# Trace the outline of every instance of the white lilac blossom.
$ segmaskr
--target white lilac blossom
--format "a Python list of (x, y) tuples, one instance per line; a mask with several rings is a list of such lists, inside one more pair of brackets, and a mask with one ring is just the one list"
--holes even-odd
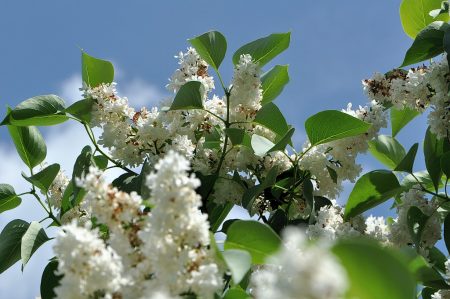
[(156, 172), (150, 174), (147, 178), (148, 187), (152, 190), (151, 202), (154, 206), (145, 229), (139, 235), (144, 242), (143, 251), (155, 269), (150, 285), (157, 286), (163, 286), (173, 295), (191, 291), (204, 298), (214, 298), (214, 292), (222, 286), (222, 277), (218, 267), (213, 261), (213, 251), (209, 247), (209, 226), (206, 215), (202, 214), (200, 210), (201, 202), (200, 196), (195, 193), (195, 189), (200, 185), (200, 181), (192, 175), (187, 175), (190, 168), (188, 159), (173, 151), (171, 151), (155, 165)]
[(69, 183), (69, 178), (65, 175), (64, 171), (60, 170), (53, 181), (48, 190), (48, 203), (55, 209), (61, 209), (62, 199), (64, 192), (67, 187)]
[(96, 294), (106, 294), (101, 298), (107, 298), (119, 290), (124, 281), (121, 275), (122, 269), (121, 259), (112, 248), (106, 246), (104, 242), (98, 237), (97, 230), (91, 230), (87, 228), (77, 226), (76, 222), (63, 226), (56, 238), (56, 242), (53, 248), (58, 260), (58, 273), (64, 275), (60, 282), (60, 285), (55, 288), (55, 292), (58, 298), (70, 299), (91, 298)]
[(310, 239), (323, 239), (334, 240), (338, 238), (355, 237), (360, 236), (365, 232), (366, 226), (364, 220), (361, 216), (354, 217), (349, 221), (344, 221), (342, 208), (336, 204), (333, 205), (321, 207), (317, 214), (316, 220), (315, 224), (309, 225), (309, 226), (306, 232)]
[(389, 227), (386, 223), (386, 220), (382, 217), (375, 217), (371, 215), (370, 216), (366, 218), (365, 223), (366, 227), (365, 230), (365, 235), (369, 236), (383, 244), (387, 244), (386, 245), (390, 244), (389, 241), (390, 232)]
[(278, 253), (271, 257), (267, 264), (254, 272), (251, 279), (252, 285), (252, 292), (256, 299), (269, 299), (276, 298), (295, 299), (299, 298), (310, 299), (335, 299), (344, 298), (348, 285), (347, 276), (345, 271), (338, 261), (331, 253), (327, 245), (322, 243), (309, 244), (306, 237), (303, 232), (296, 228), (288, 228), (284, 231), (283, 238), (285, 245)]
[(448, 88), (450, 80), (447, 58), (444, 54), (440, 61), (433, 62), (428, 66), (422, 66), (417, 68), (413, 68), (408, 71), (397, 69), (385, 74), (376, 73), (371, 79), (367, 79), (363, 81), (363, 86), (368, 98), (386, 106), (392, 105), (398, 109), (402, 109), (407, 108), (423, 112), (429, 107), (432, 109), (428, 116), (428, 123), (430, 126), (430, 130), (440, 138), (447, 138), (450, 128), (450, 103), (448, 93)]
[(142, 203), (142, 200), (136, 192), (127, 193), (119, 190), (104, 181), (103, 172), (92, 166), (89, 169), (89, 173), (82, 179), (77, 179), (77, 184), (82, 187), (87, 191), (82, 204), (82, 208), (90, 214), (95, 215), (99, 222), (107, 225), (112, 228), (119, 227), (124, 224), (129, 224), (140, 215), (140, 207)]
[(408, 229), (408, 222), (407, 218), (408, 212), (411, 207), (416, 207), (420, 209), (423, 214), (429, 217), (426, 223), (422, 233), (420, 247), (425, 250), (433, 247), (437, 241), (441, 238), (441, 224), (439, 216), (436, 212), (438, 205), (436, 201), (427, 199), (422, 191), (418, 190), (419, 186), (416, 186), (401, 195), (401, 203), (397, 205), (397, 217), (391, 225), (390, 230), (391, 234), (390, 239), (391, 243), (399, 247), (409, 245), (414, 243)]
[(180, 52), (175, 58), (179, 58), (179, 67), (173, 74), (170, 79), (170, 83), (167, 85), (167, 89), (175, 93), (179, 90), (179, 88), (187, 82), (192, 81), (200, 81), (205, 89), (205, 94), (208, 93), (214, 89), (214, 78), (208, 75), (208, 64), (200, 57), (195, 49), (191, 47), (189, 47), (186, 52)]
[(253, 119), (257, 111), (261, 108), (262, 92), (260, 76), (261, 74), (261, 70), (258, 64), (254, 62), (251, 56), (247, 54), (240, 55), (239, 61), (235, 67), (231, 91), (230, 102), (230, 106), (232, 121), (244, 121)]

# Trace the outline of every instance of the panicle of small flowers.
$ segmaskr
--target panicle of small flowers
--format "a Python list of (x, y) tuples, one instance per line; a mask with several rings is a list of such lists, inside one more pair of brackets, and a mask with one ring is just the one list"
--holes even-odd
[(411, 207), (416, 207), (420, 209), (423, 214), (429, 217), (426, 223), (422, 233), (420, 245), (424, 255), (427, 255), (427, 249), (431, 249), (440, 238), (441, 240), (441, 224), (439, 216), (436, 212), (438, 205), (436, 201), (427, 199), (422, 191), (418, 190), (419, 186), (415, 186), (401, 195), (401, 203), (397, 205), (397, 217), (391, 225), (390, 223), (390, 240), (393, 245), (400, 247), (414, 244), (413, 240), (410, 234), (408, 226), (408, 212)]
[(125, 283), (121, 273), (123, 269), (120, 256), (110, 247), (106, 246), (104, 242), (98, 236), (98, 231), (83, 227), (78, 226), (75, 221), (70, 224), (64, 225), (57, 235), (55, 244), (53, 248), (58, 260), (58, 273), (64, 275), (60, 281), (60, 285), (55, 288), (55, 292), (58, 298), (70, 299), (91, 298), (96, 295), (100, 298), (107, 298), (111, 296), (120, 289), (121, 285)]
[(155, 166), (156, 172), (151, 173), (147, 178), (147, 185), (152, 191), (151, 202), (154, 206), (145, 228), (139, 235), (144, 242), (143, 251), (154, 267), (154, 277), (151, 281), (151, 286), (164, 286), (173, 295), (191, 291), (204, 298), (214, 298), (214, 292), (220, 288), (222, 284), (221, 274), (213, 259), (213, 251), (209, 247), (209, 226), (206, 215), (202, 214), (199, 208), (201, 204), (201, 197), (195, 193), (195, 189), (200, 185), (200, 181), (192, 175), (188, 175), (190, 168), (188, 159), (173, 151), (169, 151)]
[(439, 138), (447, 138), (450, 128), (450, 103), (448, 95), (448, 88), (450, 81), (447, 58), (445, 54), (440, 61), (433, 62), (428, 66), (422, 66), (405, 71), (400, 69), (396, 69), (384, 75), (377, 72), (371, 79), (363, 80), (363, 87), (369, 99), (373, 100), (383, 105), (388, 106), (392, 105), (398, 109), (402, 109), (407, 108), (423, 112), (430, 106), (432, 111), (428, 114), (428, 123), (432, 132), (436, 134)]

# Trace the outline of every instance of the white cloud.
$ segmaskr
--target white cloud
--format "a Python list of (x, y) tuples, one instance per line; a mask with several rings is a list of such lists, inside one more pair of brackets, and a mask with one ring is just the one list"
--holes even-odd
[(61, 83), (60, 91), (59, 95), (65, 100), (67, 104), (72, 103), (81, 99), (82, 94), (80, 90), (79, 90), (82, 86), (82, 82), (81, 75), (77, 73), (72, 75), (66, 79)]
[(167, 97), (168, 95), (156, 86), (147, 82), (140, 78), (135, 78), (130, 81), (123, 84), (118, 84), (118, 88), (122, 96), (125, 96), (129, 99), (130, 105), (139, 108), (142, 106), (148, 106), (146, 107), (154, 106), (158, 105), (160, 101)]

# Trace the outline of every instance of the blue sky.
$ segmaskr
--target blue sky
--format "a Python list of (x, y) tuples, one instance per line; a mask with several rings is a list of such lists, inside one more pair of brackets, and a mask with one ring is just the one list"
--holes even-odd
[[(227, 37), (229, 50), (221, 74), (229, 80), (232, 74), (231, 55), (242, 44), (275, 32), (292, 31), (291, 47), (272, 63), (290, 65), (291, 82), (276, 102), (284, 113), (288, 121), (297, 128), (296, 142), (299, 146), (304, 140), (303, 123), (308, 116), (325, 109), (342, 109), (350, 101), (357, 105), (367, 102), (361, 87), (361, 80), (370, 76), (375, 71), (385, 72), (401, 64), (404, 54), (412, 41), (403, 33), (398, 15), (399, 0), (300, 1), (87, 1), (60, 1), (54, 0), (32, 1), (0, 1), (0, 105), (2, 109), (8, 104), (13, 106), (25, 99), (40, 94), (56, 93), (66, 98), (68, 102), (76, 100), (80, 69), (80, 47), (95, 56), (111, 60), (116, 65), (119, 90), (136, 106), (157, 103), (165, 93), (164, 87), (168, 78), (177, 65), (173, 56), (188, 46), (186, 39), (212, 29), (219, 30)], [(47, 259), (51, 257), (51, 245), (45, 245), (30, 262), (22, 275), (17, 265), (0, 276), (0, 294), (16, 299), (38, 296), (40, 276)], [(60, 162), (69, 174), (76, 155), (87, 142), (79, 128), (64, 125), (59, 128), (44, 129), (48, 143), (50, 163)], [(0, 129), (0, 156), (4, 158), (0, 166), (0, 181), (24, 188), (20, 180), (20, 162), (12, 147), (6, 128)], [(18, 217), (28, 220), (38, 220), (40, 215), (34, 204), (25, 200), (20, 209), (0, 214), (0, 230), (10, 220)], [(407, 149), (415, 142), (420, 141), (425, 131), (426, 120), (421, 116), (398, 136)], [(361, 161), (367, 169), (381, 168), (380, 164), (369, 157), (363, 157)], [(423, 166), (419, 165), (416, 170), (421, 170)]]

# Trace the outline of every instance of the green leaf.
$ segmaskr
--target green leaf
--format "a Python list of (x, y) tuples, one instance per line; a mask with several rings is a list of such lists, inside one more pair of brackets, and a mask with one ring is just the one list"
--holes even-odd
[(405, 150), (401, 144), (394, 138), (389, 136), (384, 135), (380, 135), (375, 138), (369, 142), (369, 150), (372, 155), (378, 160), (385, 165), (391, 169), (394, 169), (402, 160), (406, 154)]
[(401, 183), (402, 187), (404, 190), (408, 190), (414, 186), (420, 184), (424, 186), (426, 187), (424, 188), (433, 188), (433, 183), (430, 176), (426, 170), (423, 171), (415, 172), (414, 171), (414, 176), (411, 174), (407, 175), (402, 181)]
[(200, 57), (204, 60), (217, 71), (224, 58), (226, 53), (227, 48), (227, 44), (226, 39), (220, 32), (216, 31), (210, 31), (201, 35), (188, 40), (196, 50)]
[(180, 110), (199, 109), (203, 109), (202, 94), (202, 83), (198, 81), (190, 81), (181, 86), (181, 87), (177, 93), (173, 102), (169, 110)]
[(246, 54), (250, 54), (253, 60), (257, 63), (262, 67), (271, 60), (289, 47), (290, 41), (290, 32), (282, 33), (272, 34), (263, 38), (258, 39), (243, 46), (236, 51), (233, 56), (233, 62), (235, 65), (238, 64), (241, 55)]
[(420, 112), (416, 110), (407, 108), (406, 107), (400, 110), (396, 109), (397, 108), (392, 107), (390, 113), (392, 132), (392, 136), (395, 137), (400, 131), (400, 130), (404, 127), (417, 116), (420, 115)]
[(55, 258), (48, 263), (43, 272), (41, 280), (40, 289), (40, 294), (42, 299), (52, 299), (56, 298), (56, 294), (54, 290), (56, 287), (60, 285), (60, 281), (64, 275), (57, 275), (58, 262)]
[(50, 165), (41, 171), (33, 175), (34, 176), (27, 177), (23, 175), (25, 179), (38, 188), (45, 194), (48, 192), (49, 188), (53, 182), (57, 175), (60, 170), (60, 165), (55, 163), (55, 164)]
[(243, 289), (235, 287), (236, 288), (229, 288), (225, 294), (223, 298), (224, 299), (251, 299), (252, 297), (243, 290)]
[(8, 126), (9, 133), (15, 145), (17, 151), (19, 155), (24, 162), (29, 168), (33, 168), (37, 165), (41, 163), (45, 158), (47, 153), (47, 149), (43, 138), (39, 131), (36, 127), (18, 127), (11, 125)]
[(422, 282), (423, 285), (431, 287), (442, 288), (446, 288), (448, 287), (445, 281), (440, 273), (429, 264), (427, 260), (422, 256), (418, 254), (413, 248), (407, 247), (408, 248), (403, 248), (402, 252), (407, 254), (408, 260), (408, 267), (411, 273), (416, 277), (417, 281)]
[(90, 146), (85, 146), (80, 154), (77, 158), (74, 165), (72, 174), (72, 178), (71, 183), (72, 181), (73, 195), (73, 199), (77, 198), (79, 194), (82, 189), (81, 188), (77, 186), (76, 180), (80, 178), (84, 178), (89, 171), (89, 167), (91, 166), (92, 162), (92, 150)]
[(39, 222), (34, 221), (30, 223), (30, 224), (26, 232), (22, 237), (21, 244), (21, 259), (24, 268), (27, 263), (33, 254), (41, 245), (50, 240), (50, 239), (47, 235)]
[(367, 132), (371, 125), (347, 114), (336, 110), (327, 110), (318, 113), (308, 118), (305, 123), (305, 129), (312, 146), (317, 145), (344, 138), (359, 135)]
[[(436, 19), (429, 15), (430, 11), (441, 8), (441, 0), (403, 0), (400, 6), (400, 16), (402, 25), (404, 30), (407, 35), (414, 39), (419, 32)], [(438, 20), (447, 22), (450, 18), (447, 16), (440, 16)]]
[(234, 285), (239, 284), (242, 280), (251, 267), (252, 258), (250, 254), (246, 251), (237, 249), (232, 249), (228, 250), (225, 250), (222, 254), (226, 264), (231, 273), (232, 279)]
[(0, 234), (0, 274), (16, 263), (21, 257), (21, 243), (22, 237), (25, 233), (29, 227), (29, 223), (23, 220), (17, 219), (8, 223)]
[(444, 151), (444, 140), (437, 139), (437, 136), (430, 131), (430, 128), (428, 128), (425, 137), (423, 151), (424, 149), (425, 163), (426, 167), (434, 186), (436, 192), (438, 191), (440, 182), (441, 181), (442, 173), (440, 162), (441, 157)]
[(447, 152), (443, 154), (442, 155), (440, 159), (440, 165), (442, 172), (446, 175), (447, 179), (449, 179), (450, 181), (450, 151)]
[(286, 147), (290, 142), (291, 144), (291, 139), (294, 133), (295, 129), (296, 128), (290, 128), (282, 138), (270, 149), (269, 149), (268, 153), (276, 151), (284, 151)]
[(251, 138), (248, 133), (244, 130), (239, 128), (227, 128), (223, 131), (225, 131), (231, 142), (233, 146), (238, 146), (240, 145), (245, 146), (251, 149)]
[(269, 150), (275, 146), (275, 144), (268, 139), (264, 137), (257, 134), (253, 134), (251, 137), (251, 146), (257, 156), (265, 156), (269, 151)]
[(276, 105), (272, 103), (264, 104), (261, 109), (257, 113), (253, 122), (254, 122), (263, 126), (275, 133), (277, 135), (275, 141), (276, 142), (281, 140), (284, 135), (289, 131), (289, 127), (283, 115), (279, 109)]
[(434, 18), (436, 18), (442, 14), (449, 14), (449, 4), (447, 0), (441, 2), (441, 6), (440, 9), (435, 9), (429, 12), (429, 15)]
[(421, 244), (420, 244), (423, 231), (425, 228), (426, 223), (429, 217), (422, 212), (418, 207), (414, 206), (410, 207), (407, 213), (407, 221), (409, 233), (417, 248), (419, 248)]
[(403, 258), (393, 251), (388, 248), (383, 247), (374, 241), (362, 239), (345, 239), (340, 241), (331, 249), (339, 259), (346, 271), (350, 282), (350, 288), (348, 294), (348, 298), (372, 299), (399, 299), (414, 298), (415, 293), (416, 283), (413, 277), (409, 271), (406, 263)]
[(438, 21), (431, 24), (424, 29), (418, 34), (413, 43), (406, 53), (404, 60), (401, 66), (402, 67), (421, 62), (428, 59), (432, 58), (444, 52), (443, 42), (445, 31), (449, 26), (449, 24)]
[(20, 205), (21, 201), (22, 201), (20, 197), (16, 194), (14, 189), (11, 185), (7, 184), (0, 184), (0, 213), (4, 212), (5, 211), (13, 209)]
[(88, 124), (91, 120), (91, 115), (92, 107), (95, 102), (93, 99), (89, 98), (88, 99), (84, 99), (76, 102), (72, 104), (72, 105), (65, 109), (65, 112), (70, 114), (75, 117)]
[(227, 232), (227, 238), (224, 245), (225, 250), (234, 249), (239, 249), (248, 251), (252, 257), (252, 262), (255, 264), (263, 264), (266, 258), (275, 253), (281, 245), (281, 240), (277, 234), (267, 225), (254, 221), (248, 221), (240, 220), (232, 223)]
[(284, 136), (275, 144), (266, 138), (257, 134), (253, 134), (251, 138), (251, 146), (257, 156), (263, 156), (271, 152), (278, 151), (284, 151), (285, 147), (290, 143), (295, 130), (294, 128), (290, 128)]
[(208, 203), (208, 220), (210, 224), (210, 229), (212, 232), (216, 232), (222, 223), (228, 215), (234, 205), (234, 204), (229, 202), (222, 205), (220, 205), (213, 203)]
[(401, 188), (396, 176), (391, 171), (383, 170), (376, 170), (364, 174), (356, 183), (350, 195), (345, 208), (344, 218), (348, 219), (364, 212), (380, 204), (395, 195)]
[(106, 169), (108, 164), (108, 160), (105, 156), (101, 155), (98, 155), (93, 157), (95, 164), (98, 168), (102, 170)]
[(278, 167), (274, 167), (269, 170), (269, 171), (267, 175), (263, 181), (260, 184), (246, 190), (243, 196), (242, 201), (242, 206), (248, 210), (251, 211), (255, 198), (264, 191), (264, 189), (268, 188), (272, 186), (276, 183), (276, 179), (278, 171)]
[(48, 126), (58, 124), (66, 121), (68, 118), (65, 114), (64, 100), (55, 95), (41, 95), (26, 100), (22, 102), (12, 110), (11, 110), (2, 123), (3, 126), (5, 124), (19, 126)]
[(410, 149), (400, 163), (395, 167), (394, 171), (401, 171), (411, 173), (413, 173), (413, 167), (418, 148), (419, 144), (415, 143)]
[(84, 83), (91, 87), (95, 87), (103, 83), (112, 83), (114, 79), (114, 68), (111, 62), (93, 57), (87, 54), (86, 52), (82, 51), (82, 79)]
[(450, 253), (450, 214), (447, 214), (447, 215), (444, 220), (444, 226), (443, 224), (444, 230), (443, 235), (446, 247), (448, 252)]
[(261, 81), (263, 93), (262, 105), (267, 104), (271, 102), (280, 95), (284, 88), (287, 83), (289, 82), (288, 65), (275, 65), (272, 69), (265, 73), (261, 77)]

